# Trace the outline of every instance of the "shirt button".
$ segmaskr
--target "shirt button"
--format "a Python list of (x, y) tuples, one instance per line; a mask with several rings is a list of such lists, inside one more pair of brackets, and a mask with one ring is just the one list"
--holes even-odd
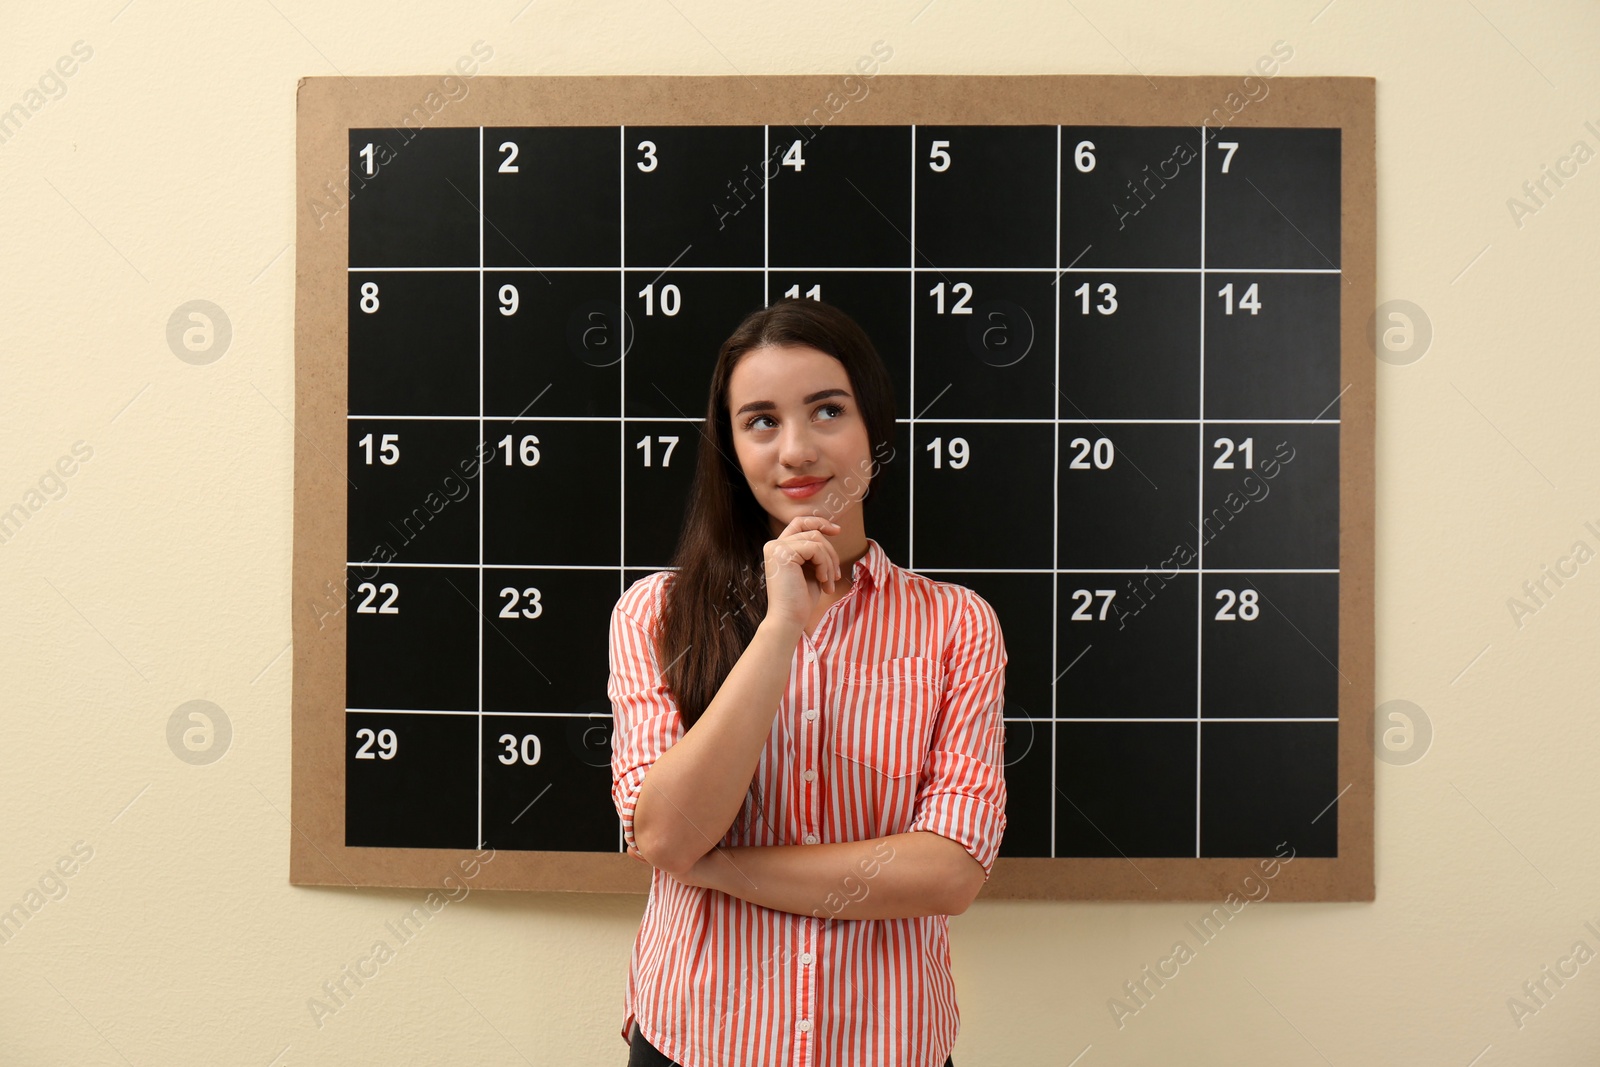
[(808, 844), (813, 844), (818, 843), (818, 837), (813, 833), (809, 833), (804, 837), (804, 842)]
[(805, 656), (806, 662), (815, 662), (817, 658), (817, 652), (808, 650)]
[(815, 708), (809, 708), (804, 710), (804, 716), (806, 720), (811, 721), (816, 720), (818, 713)]
[(799, 960), (802, 965), (809, 965), (812, 961), (812, 954), (808, 952), (805, 952), (800, 955)]
[(816, 770), (809, 768), (803, 772), (803, 778), (808, 782), (815, 780), (816, 776)]
[(800, 1032), (805, 1033), (809, 1032), (811, 1028), (811, 1024), (809, 1020), (802, 1019), (797, 1024), (797, 1028)]

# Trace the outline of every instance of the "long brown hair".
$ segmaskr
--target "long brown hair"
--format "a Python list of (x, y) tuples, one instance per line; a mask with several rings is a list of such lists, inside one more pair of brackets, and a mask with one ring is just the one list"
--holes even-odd
[(675, 571), (666, 583), (657, 652), (664, 667), (664, 681), (676, 699), (687, 731), (697, 722), (750, 642), (767, 609), (763, 545), (772, 538), (769, 516), (753, 496), (738, 461), (733, 443), (728, 391), (732, 371), (744, 353), (766, 346), (810, 346), (839, 360), (846, 370), (874, 459), (871, 471), (855, 472), (856, 485), (869, 480), (880, 492), (867, 494), (861, 501), (864, 520), (882, 494), (882, 480), (894, 453), (895, 407), (893, 383), (884, 362), (864, 330), (844, 311), (816, 300), (787, 297), (750, 313), (723, 343), (711, 376), (704, 431), (683, 526), (671, 564)]

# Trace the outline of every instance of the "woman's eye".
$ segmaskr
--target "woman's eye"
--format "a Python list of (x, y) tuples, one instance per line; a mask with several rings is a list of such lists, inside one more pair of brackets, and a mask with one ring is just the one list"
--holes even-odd
[[(816, 411), (820, 412), (829, 411), (834, 412), (834, 419), (845, 413), (844, 407), (836, 403), (829, 403), (820, 406)], [(770, 420), (771, 416), (763, 414), (757, 414), (748, 419), (744, 424), (745, 429), (758, 429), (757, 423), (761, 420)]]

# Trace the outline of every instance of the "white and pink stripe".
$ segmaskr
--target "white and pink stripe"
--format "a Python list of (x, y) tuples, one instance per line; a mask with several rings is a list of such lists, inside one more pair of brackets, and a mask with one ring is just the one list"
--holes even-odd
[[(796, 645), (790, 679), (755, 775), (765, 804), (748, 829), (730, 829), (720, 847), (864, 840), (917, 830), (931, 831), (961, 843), (989, 875), (1006, 825), (1002, 714), (1006, 650), (993, 608), (972, 590), (899, 568), (870, 537), (865, 556), (854, 565), (852, 587)], [(657, 869), (631, 959), (621, 1032), (626, 1040), (636, 1019), (649, 1043), (686, 1067), (939, 1067), (957, 1038), (959, 1015), (950, 967), (947, 915), (868, 920), (825, 918), (770, 909), (721, 892), (685, 884)], [(622, 594), (611, 615), (608, 693), (614, 714), (612, 793), (627, 845), (634, 846), (632, 813), (651, 763), (683, 734), (682, 720), (650, 641), (671, 570), (638, 579)]]

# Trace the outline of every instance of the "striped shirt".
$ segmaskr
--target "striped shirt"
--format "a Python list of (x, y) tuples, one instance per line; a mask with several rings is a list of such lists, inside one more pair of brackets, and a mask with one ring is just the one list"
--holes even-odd
[[(1006, 825), (1002, 711), (1006, 652), (996, 614), (975, 591), (903, 570), (869, 537), (865, 556), (854, 564), (852, 587), (796, 645), (787, 686), (755, 772), (764, 808), (735, 822), (719, 847), (858, 841), (920, 829), (960, 842), (989, 875)], [(951, 970), (947, 915), (852, 920), (844, 892), (808, 916), (772, 909), (711, 889), (689, 886), (654, 868), (647, 905), (631, 956), (621, 1032), (628, 1041), (635, 1021), (650, 1044), (685, 1067), (932, 1067), (944, 1064), (958, 1034), (959, 1015)], [(671, 571), (659, 571), (635, 581), (620, 597), (611, 616), (608, 694), (613, 708), (612, 793), (627, 846), (635, 846), (633, 816), (642, 781), (654, 760), (684, 734), (681, 713), (662, 676), (653, 641)]]

